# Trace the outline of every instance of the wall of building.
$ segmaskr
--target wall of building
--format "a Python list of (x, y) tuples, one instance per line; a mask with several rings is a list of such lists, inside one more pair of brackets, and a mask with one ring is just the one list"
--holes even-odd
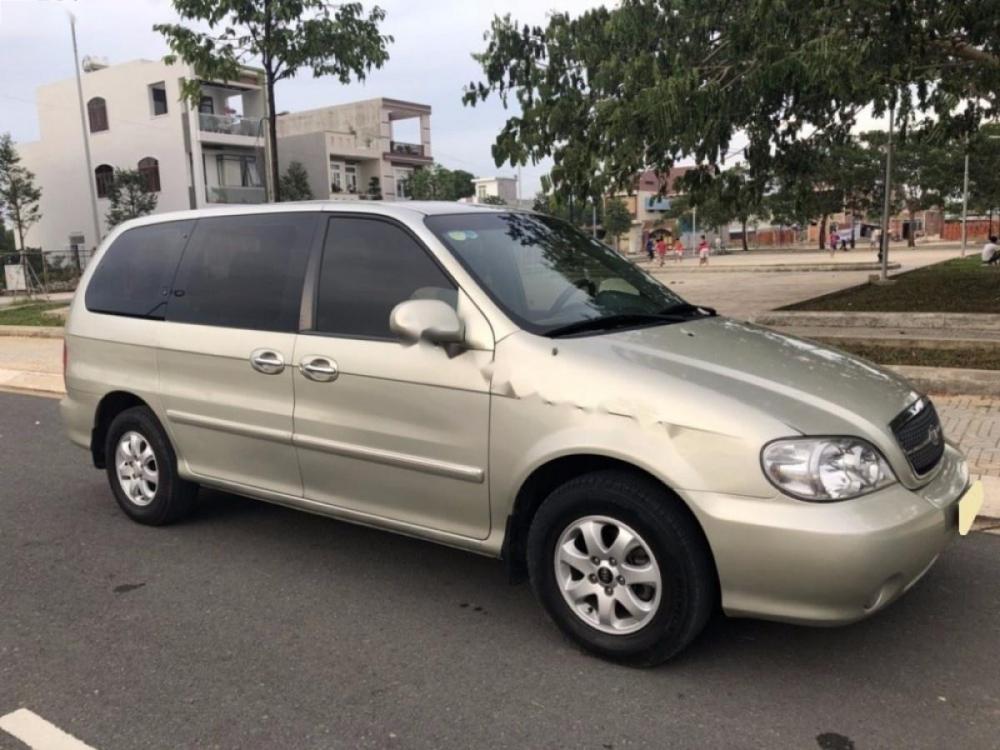
[(329, 147), (330, 153), (359, 158), (381, 158), (383, 152), (388, 150), (388, 138), (384, 139), (381, 132), (381, 121), (380, 100), (375, 99), (348, 104), (328, 107), (287, 114), (278, 118), (278, 137), (282, 138), (313, 133), (328, 133)]
[[(180, 80), (186, 67), (140, 60), (82, 74), (84, 102), (98, 96), (105, 98), (109, 130), (94, 133), (86, 132), (90, 142), (93, 168), (106, 164), (117, 168), (136, 169), (140, 159), (151, 157), (158, 159), (161, 190), (158, 196), (157, 213), (190, 208), (189, 188), (190, 178), (182, 125), (185, 109), (180, 100)], [(70, 233), (83, 234), (88, 248), (96, 244), (87, 182), (95, 178), (86, 169), (75, 78), (39, 87), (36, 94), (41, 139), (37, 142), (18, 145), (23, 165), (34, 173), (42, 190), (41, 221), (29, 231), (26, 241), (29, 246), (52, 250), (65, 249)], [(148, 86), (162, 81), (166, 86), (168, 111), (165, 115), (153, 116)], [(108, 230), (104, 217), (110, 202), (102, 197), (98, 202), (102, 235)]]
[(330, 195), (329, 166), (328, 166), (326, 134), (319, 132), (280, 137), (278, 143), (278, 156), (279, 170), (283, 176), (292, 160), (303, 164), (308, 175), (310, 188), (315, 199), (327, 199)]

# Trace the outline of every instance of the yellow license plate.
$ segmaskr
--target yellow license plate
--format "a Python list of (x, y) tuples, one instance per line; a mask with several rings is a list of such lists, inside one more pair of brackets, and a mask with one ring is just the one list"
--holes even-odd
[(984, 496), (983, 486), (980, 481), (976, 481), (969, 488), (962, 497), (958, 500), (958, 530), (961, 535), (967, 535), (973, 523), (983, 504)]

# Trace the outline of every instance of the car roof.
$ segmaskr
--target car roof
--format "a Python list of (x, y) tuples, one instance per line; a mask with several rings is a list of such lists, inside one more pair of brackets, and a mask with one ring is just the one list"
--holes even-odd
[(206, 217), (248, 215), (296, 211), (309, 211), (367, 213), (403, 219), (433, 215), (525, 212), (513, 207), (475, 204), (445, 201), (384, 201), (358, 200), (344, 201), (314, 200), (306, 201), (259, 204), (221, 204), (207, 208), (151, 214), (125, 223), (122, 228), (126, 228), (172, 221), (189, 220)]

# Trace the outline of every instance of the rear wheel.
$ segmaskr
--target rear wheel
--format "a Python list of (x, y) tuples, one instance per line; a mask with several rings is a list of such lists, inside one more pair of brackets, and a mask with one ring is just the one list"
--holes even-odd
[(625, 471), (601, 471), (575, 478), (554, 491), (544, 502), (533, 520), (528, 539), (528, 562), (532, 586), (551, 618), (567, 636), (589, 651), (610, 659), (640, 666), (650, 666), (665, 661), (688, 645), (704, 627), (716, 601), (716, 578), (710, 554), (699, 527), (679, 501), (654, 480)]
[(177, 473), (176, 457), (165, 432), (153, 413), (147, 407), (139, 406), (124, 410), (114, 418), (107, 433), (105, 446), (106, 468), (111, 487), (120, 507), (132, 520), (149, 525), (163, 525), (177, 520), (186, 514), (192, 506), (197, 492), (197, 485), (181, 479)]

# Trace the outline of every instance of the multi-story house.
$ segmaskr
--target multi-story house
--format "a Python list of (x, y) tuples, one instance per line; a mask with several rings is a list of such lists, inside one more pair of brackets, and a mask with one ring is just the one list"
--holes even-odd
[(474, 193), (471, 202), (484, 203), (491, 199), (500, 199), (505, 204), (511, 206), (517, 205), (519, 200), (518, 189), (518, 181), (516, 177), (508, 176), (496, 176), (492, 177), (482, 177), (473, 179)]
[[(283, 174), (293, 160), (302, 163), (307, 172), (312, 193), (315, 199), (351, 199), (380, 196), (385, 199), (406, 199), (406, 182), (415, 170), (431, 165), (430, 106), (385, 98), (373, 99), (280, 115), (278, 119), (278, 164)], [(418, 120), (419, 142), (405, 142), (397, 138), (396, 129), (400, 121)]]
[[(190, 65), (139, 60), (113, 65), (85, 58), (82, 83), (86, 125), (81, 128), (76, 80), (69, 79), (40, 87), (36, 93), (40, 140), (17, 146), (24, 166), (34, 172), (42, 192), (41, 221), (29, 230), (25, 244), (51, 252), (74, 246), (92, 248), (97, 244), (87, 180), (95, 183), (102, 237), (108, 230), (104, 217), (109, 207), (108, 194), (115, 168), (139, 170), (149, 188), (158, 194), (157, 212), (206, 207), (215, 203), (256, 203), (265, 201), (265, 94), (258, 71), (246, 67), (237, 81), (201, 81), (200, 101), (195, 108), (181, 98), (181, 81), (197, 79)], [(83, 138), (89, 139), (93, 172), (87, 174)]]
[(677, 196), (675, 182), (692, 167), (673, 167), (667, 175), (662, 175), (652, 170), (645, 171), (637, 175), (627, 190), (608, 196), (606, 200), (614, 198), (623, 201), (632, 217), (632, 225), (628, 233), (621, 235), (618, 240), (620, 251), (634, 254), (641, 252), (646, 238), (669, 232), (675, 237), (684, 235), (684, 229), (678, 220), (666, 218), (671, 206), (671, 200)]

